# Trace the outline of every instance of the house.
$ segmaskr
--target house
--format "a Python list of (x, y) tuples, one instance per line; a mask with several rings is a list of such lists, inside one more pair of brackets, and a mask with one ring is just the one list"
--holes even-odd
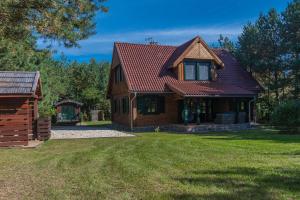
[(40, 76), (39, 72), (14, 72), (0, 71), (0, 147), (4, 146), (8, 146), (27, 145), (29, 140), (37, 139), (37, 130), (38, 108), (38, 101), (42, 99), (41, 85)]
[(242, 68), (234, 57), (228, 51), (221, 49), (212, 49), (198, 36), (179, 46), (171, 46), (152, 44), (141, 44), (119, 43), (114, 43), (113, 55), (107, 96), (110, 98), (112, 107), (112, 122), (118, 124), (132, 128), (136, 127), (153, 126), (172, 124), (185, 124), (226, 123), (238, 123), (249, 122), (253, 116), (253, 101), (262, 89), (260, 85), (252, 78), (251, 74)]
[(56, 103), (55, 105), (56, 111), (56, 115), (57, 123), (71, 124), (75, 124), (80, 121), (80, 117), (81, 107), (84, 105), (80, 102), (79, 102), (72, 100), (66, 99), (68, 100), (63, 100)]

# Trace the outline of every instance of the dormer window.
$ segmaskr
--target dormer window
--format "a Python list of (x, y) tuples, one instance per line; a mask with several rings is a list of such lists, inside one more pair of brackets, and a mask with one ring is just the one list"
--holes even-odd
[(195, 80), (206, 81), (210, 80), (210, 76), (211, 62), (190, 61), (189, 61), (185, 61), (187, 62), (184, 62), (184, 74), (185, 80)]

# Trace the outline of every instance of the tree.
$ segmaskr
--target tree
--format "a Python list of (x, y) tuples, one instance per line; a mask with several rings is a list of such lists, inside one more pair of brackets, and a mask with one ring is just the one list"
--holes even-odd
[(286, 51), (286, 57), (288, 61), (288, 68), (291, 80), (292, 86), (292, 92), (295, 99), (300, 98), (300, 0), (294, 0), (293, 2), (289, 3), (288, 7), (286, 9), (282, 14), (283, 18), (282, 29), (282, 36), (283, 40), (284, 48)]
[(85, 39), (94, 33), (95, 25), (93, 19), (97, 11), (107, 12), (107, 8), (103, 4), (106, 0), (72, 0), (68, 1), (54, 0), (25, 0), (27, 1), (19, 0), (0, 0), (0, 37), (17, 41), (21, 41), (29, 36), (35, 36), (58, 41), (63, 43), (67, 47), (77, 46), (78, 45), (77, 41)]
[(237, 52), (237, 56), (239, 60), (243, 65), (246, 69), (252, 73), (252, 71), (259, 72), (257, 71), (261, 70), (263, 69), (258, 66), (257, 65), (258, 61), (260, 58), (257, 52), (258, 45), (257, 40), (258, 34), (258, 29), (254, 24), (250, 23), (248, 23), (243, 27), (243, 31), (239, 37), (238, 38)]
[(225, 49), (234, 54), (235, 54), (236, 49), (234, 43), (226, 36), (224, 37), (221, 33), (218, 40), (219, 44), (219, 46), (224, 49)]
[(257, 52), (260, 56), (259, 62), (259, 66), (266, 70), (269, 75), (268, 84), (268, 88), (275, 92), (276, 99), (278, 102), (280, 93), (280, 89), (282, 89), (282, 85), (280, 84), (282, 77), (283, 72), (282, 57), (282, 50), (281, 48), (282, 44), (282, 40), (280, 34), (281, 21), (280, 16), (275, 9), (271, 9), (267, 15), (261, 15), (257, 21), (256, 25), (258, 29), (258, 36), (257, 40), (259, 41), (257, 47)]
[[(281, 16), (277, 13), (275, 9), (271, 9), (267, 14), (261, 14), (255, 24), (249, 23), (244, 27), (243, 32), (238, 39), (237, 52), (237, 56), (240, 61), (266, 89), (266, 98), (263, 94), (260, 103), (267, 106), (267, 111), (259, 111), (262, 113), (270, 113), (274, 105), (278, 104), (279, 100), (285, 98), (286, 78), (286, 71), (284, 63), (284, 52), (282, 48), (281, 28), (282, 26)], [(266, 106), (261, 106), (265, 108)]]
[(69, 83), (66, 96), (62, 98), (70, 98), (75, 99), (83, 103), (84, 103), (83, 109), (87, 114), (93, 109), (100, 109), (105, 111), (105, 113), (108, 113), (110, 109), (110, 105), (106, 99), (106, 93), (108, 81), (109, 71), (109, 63), (99, 63), (92, 59), (91, 59), (90, 63), (78, 63), (76, 62), (70, 63), (67, 69), (68, 78), (70, 82)]

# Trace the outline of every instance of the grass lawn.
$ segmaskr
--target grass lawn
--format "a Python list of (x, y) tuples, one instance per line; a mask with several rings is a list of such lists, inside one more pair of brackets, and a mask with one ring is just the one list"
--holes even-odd
[(36, 149), (0, 149), (0, 199), (107, 199), (111, 200), (134, 199), (142, 200), (147, 199), (201, 199), (218, 200), (251, 199), (255, 200), (284, 199), (288, 200), (300, 199), (300, 135), (282, 135), (272, 131), (262, 130), (228, 133), (215, 133), (194, 135), (163, 133), (139, 133), (135, 138), (113, 138), (70, 140), (51, 140)]

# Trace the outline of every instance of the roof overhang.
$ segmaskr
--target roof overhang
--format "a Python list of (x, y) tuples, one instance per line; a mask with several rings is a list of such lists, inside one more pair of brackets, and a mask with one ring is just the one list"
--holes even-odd
[(197, 83), (179, 82), (181, 83), (167, 83), (166, 85), (168, 86), (170, 90), (183, 97), (209, 97), (213, 98), (220, 97), (252, 97), (257, 96), (257, 94), (253, 92), (244, 89), (233, 85), (227, 85), (215, 83), (208, 82), (204, 83), (199, 82)]

